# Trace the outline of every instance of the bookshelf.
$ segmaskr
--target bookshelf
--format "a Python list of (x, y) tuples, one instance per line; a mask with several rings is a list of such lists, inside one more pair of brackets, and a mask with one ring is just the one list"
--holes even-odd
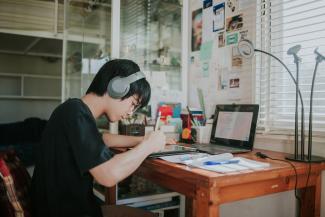
[[(61, 0), (1, 0), (0, 5), (0, 102), (3, 106), (3, 111), (0, 115), (0, 122), (7, 122), (20, 121), (28, 117), (33, 116), (48, 119), (54, 108), (64, 100), (73, 97), (79, 97), (84, 94), (95, 73), (82, 69), (82, 59), (95, 60), (100, 59), (100, 54), (109, 55), (110, 45), (111, 8), (110, 0), (95, 2), (72, 0), (67, 1)], [(16, 109), (20, 114), (15, 114)], [(19, 106), (25, 108), (19, 110)]]
[[(143, 178), (133, 175), (132, 175), (116, 185), (116, 205), (125, 205), (143, 209), (156, 213), (161, 217), (185, 217), (185, 197), (177, 192), (172, 192), (157, 185)], [(105, 195), (107, 191), (105, 187), (95, 183), (93, 191), (96, 196), (100, 199), (103, 204), (105, 203)]]

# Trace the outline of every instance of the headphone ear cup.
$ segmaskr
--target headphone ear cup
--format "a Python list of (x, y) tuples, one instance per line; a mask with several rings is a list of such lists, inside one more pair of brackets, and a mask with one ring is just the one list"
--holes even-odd
[(110, 81), (108, 85), (107, 90), (109, 96), (115, 99), (119, 99), (126, 95), (128, 92), (130, 88), (130, 87), (129, 83), (124, 81), (124, 79), (118, 76), (117, 76)]
[(123, 98), (129, 91), (130, 87), (130, 84), (141, 79), (145, 78), (145, 74), (143, 72), (139, 71), (126, 77), (122, 77), (118, 76), (113, 78), (108, 84), (107, 88), (107, 92), (110, 97), (117, 99)]

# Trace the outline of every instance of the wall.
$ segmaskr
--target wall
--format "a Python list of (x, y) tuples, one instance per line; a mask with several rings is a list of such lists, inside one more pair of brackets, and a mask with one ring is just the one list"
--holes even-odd
[[(291, 136), (270, 136), (258, 134), (256, 137), (255, 142), (255, 147), (260, 149), (264, 149), (283, 152), (288, 153), (293, 153), (294, 151), (294, 138)], [(325, 148), (324, 150), (325, 142), (321, 139), (315, 139), (313, 143), (313, 152), (312, 150), (313, 155), (317, 156), (321, 156), (325, 157)], [(324, 207), (325, 201), (325, 171), (323, 171), (322, 173), (322, 177), (321, 204), (321, 217), (325, 217), (325, 205)], [(284, 198), (288, 197), (289, 193), (293, 199), (294, 198), (293, 193), (293, 191), (290, 192), (280, 193), (278, 199), (281, 200)], [(281, 213), (282, 213), (281, 217), (282, 216), (294, 217), (295, 215), (294, 214), (290, 215), (284, 215), (284, 213), (288, 210), (284, 209), (283, 209)], [(270, 203), (277, 203), (277, 201), (270, 201)], [(286, 205), (290, 206), (292, 203), (291, 201), (289, 205), (286, 201)], [(264, 203), (267, 203), (266, 199)], [(307, 148), (304, 149), (307, 150)]]
[[(255, 30), (255, 13), (250, 12), (255, 9), (254, 4), (250, 1), (243, 0), (244, 4), (237, 2), (234, 12), (230, 11), (226, 3), (224, 7), (225, 14), (224, 19), (224, 23), (231, 23), (228, 17), (237, 20), (242, 19), (238, 23), (242, 25), (241, 29), (231, 28), (231, 25), (224, 24), (223, 30), (216, 30), (221, 28), (216, 24), (219, 19), (214, 15), (212, 10), (208, 9), (203, 9), (202, 16), (202, 42), (200, 48), (194, 44), (190, 49), (189, 64), (189, 76), (188, 97), (189, 105), (193, 107), (199, 107), (199, 101), (197, 95), (197, 88), (201, 88), (203, 92), (206, 112), (209, 117), (214, 111), (214, 105), (222, 103), (247, 103), (252, 102), (253, 98), (254, 84), (254, 77), (252, 73), (252, 61), (238, 56), (236, 45), (240, 38), (244, 38), (253, 39)], [(194, 35), (201, 30), (196, 30), (199, 25), (198, 22), (199, 16), (194, 16), (196, 11), (202, 7), (202, 1), (192, 0), (190, 7), (190, 20), (193, 21), (191, 27)], [(225, 1), (214, 1), (213, 6), (221, 3)], [(198, 37), (193, 36), (190, 40), (196, 42)], [(213, 32), (213, 28), (217, 31)], [(235, 85), (232, 81), (236, 81)], [(231, 22), (236, 24), (236, 21)]]
[[(227, 18), (242, 14), (243, 24), (242, 29), (235, 31), (231, 31), (221, 30), (214, 32), (210, 30), (212, 20), (210, 19), (206, 9), (203, 9), (202, 16), (202, 41), (201, 46), (197, 51), (193, 51), (193, 44), (189, 54), (188, 95), (189, 107), (200, 107), (199, 101), (197, 95), (197, 88), (201, 88), (204, 94), (205, 106), (208, 117), (214, 112), (214, 105), (222, 103), (254, 103), (255, 82), (255, 77), (252, 60), (243, 59), (239, 60), (233, 53), (234, 44), (220, 46), (219, 36), (221, 32), (225, 32), (225, 37), (238, 31), (239, 37), (243, 37), (254, 41), (255, 33), (255, 1), (243, 0), (215, 1), (212, 6), (225, 2), (225, 23), (227, 23)], [(295, 206), (296, 202), (293, 191), (278, 193), (253, 199), (249, 199), (227, 204), (221, 205), (221, 216), (228, 217), (260, 217), (261, 215), (265, 217), (295, 217)], [(255, 142), (256, 148), (293, 153), (293, 138), (285, 136), (269, 136), (257, 134)], [(190, 5), (190, 26), (194, 27), (197, 20), (193, 19), (193, 12), (204, 6), (201, 0), (191, 0)], [(313, 155), (325, 156), (324, 141), (315, 141), (313, 148)], [(325, 172), (322, 173), (322, 194), (321, 198), (324, 204), (325, 198)], [(231, 2), (239, 10), (234, 13), (230, 12), (227, 2)], [(239, 79), (239, 86), (231, 84), (230, 80), (235, 78)], [(325, 207), (323, 205), (321, 212), (321, 217), (325, 217)], [(196, 39), (191, 34), (190, 39)], [(206, 23), (210, 23), (208, 28)], [(210, 16), (214, 17), (213, 12)], [(228, 25), (225, 25), (226, 30)]]

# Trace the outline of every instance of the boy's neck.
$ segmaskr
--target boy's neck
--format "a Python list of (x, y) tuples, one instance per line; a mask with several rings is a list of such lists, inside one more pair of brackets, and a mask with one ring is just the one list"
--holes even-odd
[(91, 94), (87, 94), (80, 99), (87, 105), (91, 112), (94, 118), (96, 119), (100, 117), (102, 115), (103, 111), (101, 104), (102, 104), (102, 97), (98, 96), (94, 94), (90, 93)]

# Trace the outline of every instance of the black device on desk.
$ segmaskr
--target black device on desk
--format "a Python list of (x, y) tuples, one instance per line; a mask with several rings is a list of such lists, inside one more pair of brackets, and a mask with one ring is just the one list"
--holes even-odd
[(255, 136), (258, 113), (259, 109), (259, 105), (255, 104), (229, 104), (225, 105), (217, 105), (215, 111), (213, 124), (211, 132), (210, 143), (206, 144), (202, 144), (198, 143), (192, 145), (196, 148), (201, 152), (205, 152), (210, 154), (233, 153), (242, 153), (251, 151), (253, 147)]
[(193, 147), (189, 147), (185, 145), (178, 145), (174, 144), (172, 145), (166, 145), (164, 149), (158, 152), (155, 152), (149, 155), (149, 157), (159, 157), (163, 156), (176, 155), (190, 153), (197, 152), (197, 149)]

